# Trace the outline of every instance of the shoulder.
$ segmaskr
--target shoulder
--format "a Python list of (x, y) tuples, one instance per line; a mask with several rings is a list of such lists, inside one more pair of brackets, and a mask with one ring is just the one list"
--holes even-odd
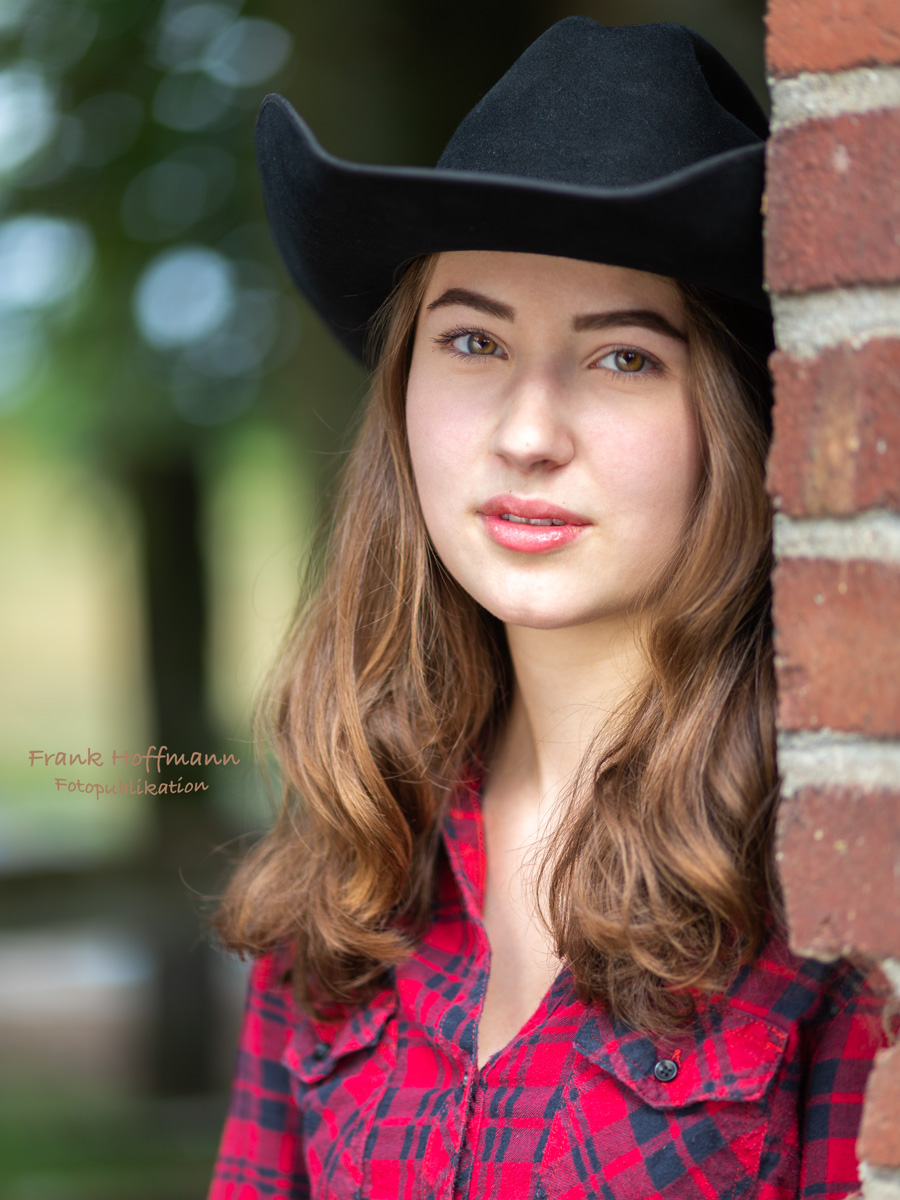
[(886, 994), (880, 975), (843, 959), (825, 962), (792, 954), (783, 935), (772, 934), (757, 959), (742, 971), (729, 995), (734, 1007), (760, 1018), (783, 1042), (782, 1058), (768, 1102), (772, 1113), (763, 1165), (773, 1180), (782, 1171), (797, 1172), (796, 1196), (804, 1197), (846, 1197), (859, 1186), (855, 1150), (867, 1080), (878, 1051), (888, 1044), (883, 1014)]
[(241, 1047), (248, 1060), (264, 1058), (269, 1060), (271, 1070), (277, 1066), (305, 1083), (316, 1080), (326, 1073), (333, 1060), (373, 1043), (398, 1006), (395, 988), (384, 988), (368, 1001), (356, 1004), (331, 1004), (323, 1016), (314, 1016), (303, 1010), (294, 999), (292, 977), (293, 956), (289, 948), (284, 948), (256, 960), (250, 974)]
[(222, 1135), (209, 1200), (234, 1200), (235, 1195), (256, 1197), (282, 1195), (300, 1198), (308, 1195), (302, 1170), (301, 1124), (284, 1058), (295, 1031), (296, 1013), (289, 978), (290, 956), (281, 951), (258, 958), (251, 968), (230, 1105)]
[(861, 1031), (866, 1029), (872, 1044), (871, 1055), (884, 1041), (882, 1016), (885, 994), (883, 982), (876, 971), (843, 959), (825, 961), (799, 956), (790, 950), (786, 936), (781, 930), (773, 929), (755, 960), (741, 970), (727, 995), (734, 1007), (764, 1018), (788, 1034), (798, 1029), (805, 1040), (814, 1039), (833, 1023), (855, 1018)]
[(299, 1014), (293, 997), (290, 979), (290, 954), (281, 950), (256, 959), (250, 969), (238, 1055), (236, 1083), (255, 1091), (261, 1088), (271, 1088), (278, 1076), (281, 1090), (287, 1092), (286, 1079), (282, 1080), (284, 1054), (296, 1032)]

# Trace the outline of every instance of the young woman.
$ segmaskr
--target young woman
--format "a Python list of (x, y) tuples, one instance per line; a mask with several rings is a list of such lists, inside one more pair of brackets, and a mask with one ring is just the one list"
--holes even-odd
[(759, 218), (764, 120), (744, 85), (710, 45), (679, 25), (609, 28), (573, 17), (542, 36), (461, 124), (435, 171), (361, 167), (328, 157), (282, 98), (269, 98), (259, 120), (260, 163), (272, 227), (293, 277), (348, 347), (374, 346), (373, 386), (308, 595), (284, 653), (274, 704), (275, 743), (286, 781), (282, 816), (233, 881), (219, 920), (225, 944), (255, 956), (236, 1084), (211, 1195), (216, 1200), (262, 1197), (470, 1198), (841, 1197), (856, 1189), (854, 1146), (866, 1074), (882, 1038), (877, 1002), (851, 966), (800, 960), (787, 949), (771, 858), (776, 781), (769, 612), (770, 518), (763, 482), (769, 407), (764, 361), (771, 330), (760, 283)]

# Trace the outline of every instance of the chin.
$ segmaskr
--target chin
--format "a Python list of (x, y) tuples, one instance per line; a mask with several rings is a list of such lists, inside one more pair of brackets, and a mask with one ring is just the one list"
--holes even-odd
[(558, 604), (549, 608), (539, 607), (529, 603), (515, 604), (485, 604), (479, 601), (489, 612), (505, 625), (541, 630), (555, 630), (583, 625), (609, 614), (593, 612), (586, 613), (569, 611), (561, 611)]

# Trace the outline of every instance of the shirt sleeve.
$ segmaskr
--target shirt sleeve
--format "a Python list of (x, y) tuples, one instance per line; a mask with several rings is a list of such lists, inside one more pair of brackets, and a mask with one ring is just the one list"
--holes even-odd
[(799, 1195), (805, 1200), (836, 1200), (858, 1192), (858, 1165), (855, 1151), (867, 1079), (877, 1051), (889, 1043), (882, 1020), (883, 1000), (859, 973), (845, 964), (818, 1021), (811, 1026), (806, 1086), (804, 1134)]
[(283, 962), (272, 954), (257, 961), (251, 972), (240, 1040), (236, 1073), (208, 1200), (308, 1200), (310, 1193), (302, 1153), (300, 1116), (291, 1090), (289, 1074), (281, 1059), (294, 1029), (295, 1013), (289, 985), (283, 982)]

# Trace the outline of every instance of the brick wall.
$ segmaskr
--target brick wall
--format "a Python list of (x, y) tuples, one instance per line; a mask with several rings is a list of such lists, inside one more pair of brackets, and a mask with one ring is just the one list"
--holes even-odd
[[(775, 311), (778, 348), (772, 363), (776, 384), (775, 433), (768, 482), (776, 509), (775, 621), (779, 686), (780, 760), (785, 796), (779, 822), (778, 850), (795, 949), (822, 957), (860, 951), (879, 961), (890, 985), (900, 994), (900, 0), (769, 0), (767, 51), (774, 107), (767, 198), (767, 276)], [(900, 1200), (900, 1045), (882, 1053), (870, 1081), (859, 1149), (866, 1198)]]

